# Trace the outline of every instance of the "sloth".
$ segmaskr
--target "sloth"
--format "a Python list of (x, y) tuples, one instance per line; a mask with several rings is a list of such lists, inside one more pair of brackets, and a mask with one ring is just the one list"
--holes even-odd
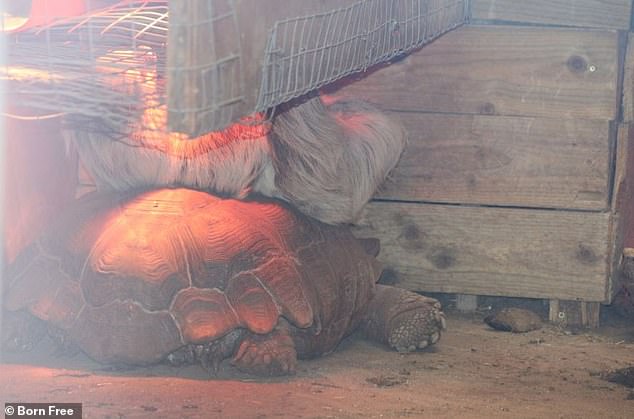
[(287, 201), (306, 215), (328, 224), (355, 223), (362, 209), (398, 162), (406, 142), (405, 130), (399, 124), (374, 107), (361, 101), (314, 95), (279, 106), (270, 122), (260, 115), (244, 119), (220, 132), (214, 132), (192, 139), (180, 134), (167, 134), (164, 130), (151, 128), (165, 126), (166, 112), (162, 109), (151, 109), (145, 112), (140, 123), (127, 138), (114, 140), (102, 134), (78, 130), (66, 133), (77, 147), (81, 160), (93, 177), (98, 190), (126, 191), (159, 187), (187, 187), (231, 198), (244, 198), (254, 193)]

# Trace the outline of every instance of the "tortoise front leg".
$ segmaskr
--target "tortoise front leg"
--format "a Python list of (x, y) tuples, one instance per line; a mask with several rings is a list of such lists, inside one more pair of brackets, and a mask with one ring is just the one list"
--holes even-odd
[(260, 334), (250, 333), (242, 340), (236, 353), (231, 363), (242, 371), (251, 374), (263, 376), (276, 376), (292, 374), (295, 372), (297, 364), (297, 354), (294, 343), (289, 333), (290, 327), (286, 321), (280, 319), (279, 323), (273, 331), (267, 334)]
[(204, 344), (189, 344), (184, 346), (169, 354), (165, 360), (172, 366), (177, 366), (199, 364), (206, 370), (215, 376), (218, 372), (221, 362), (230, 357), (235, 351), (239, 343), (247, 332), (243, 329), (238, 328), (231, 331), (224, 336), (220, 338)]
[(367, 317), (362, 326), (366, 336), (370, 339), (386, 344), (400, 352), (407, 352), (424, 348), (438, 341), (442, 331), (446, 328), (444, 315), (441, 310), (440, 303), (436, 300), (404, 289), (378, 284), (376, 294), (369, 304)]

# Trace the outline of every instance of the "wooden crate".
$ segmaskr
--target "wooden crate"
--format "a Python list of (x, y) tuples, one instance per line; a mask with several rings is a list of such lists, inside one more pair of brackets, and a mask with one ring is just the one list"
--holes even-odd
[(338, 94), (360, 97), (375, 103), (401, 120), (409, 133), (409, 144), (389, 181), (368, 207), (356, 233), (382, 239), (381, 259), (394, 271), (399, 285), (419, 291), (551, 299), (554, 316), (567, 300), (588, 302), (581, 311), (586, 324), (597, 324), (598, 304), (612, 301), (615, 278), (623, 245), (624, 204), (630, 195), (626, 186), (626, 165), (632, 129), (619, 121), (626, 37), (620, 31), (529, 26), (477, 25), (458, 29), (398, 63), (376, 70), (338, 88)]
[(401, 119), (409, 134), (409, 142), (397, 167), (378, 195), (381, 199), (467, 204), (594, 210), (606, 210), (609, 206), (611, 162), (615, 131), (609, 120), (555, 119), (527, 117), (506, 117), (471, 115), (393, 112), (393, 116)]
[(472, 0), (472, 14), (474, 19), (478, 20), (482, 19), (509, 22), (517, 22), (569, 26), (628, 29), (630, 25), (630, 17), (632, 2), (628, 0), (498, 0)]
[(623, 113), (622, 118), (624, 122), (630, 123), (634, 122), (634, 34), (630, 33), (628, 36), (627, 48), (623, 81), (623, 98), (622, 111)]
[(494, 115), (613, 120), (617, 118), (620, 90), (618, 76), (621, 65), (620, 51), (625, 40), (617, 31), (590, 30), (538, 27), (476, 25), (460, 28), (443, 36), (435, 42), (402, 60), (369, 74), (358, 76), (354, 83), (347, 85), (343, 93), (377, 102), (382, 108), (390, 110)]
[(407, 288), (418, 290), (456, 293), (604, 301), (608, 299), (607, 281), (610, 265), (610, 214), (601, 212), (550, 211), (487, 207), (453, 206), (434, 204), (375, 202), (370, 204), (362, 221), (363, 233), (368, 236), (380, 237), (382, 246), (381, 259), (399, 272), (399, 284)]

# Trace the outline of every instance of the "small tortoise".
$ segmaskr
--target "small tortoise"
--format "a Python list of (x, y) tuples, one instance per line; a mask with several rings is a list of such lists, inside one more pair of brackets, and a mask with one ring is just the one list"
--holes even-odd
[(369, 338), (383, 342), (400, 351), (411, 351), (437, 342), (445, 323), (438, 301), (402, 289), (376, 284), (382, 269), (374, 256), (378, 251), (378, 240), (356, 240), (347, 227), (326, 225), (306, 217), (282, 203), (271, 201), (242, 201), (219, 198), (203, 192), (186, 189), (160, 189), (129, 197), (87, 196), (50, 232), (25, 251), (10, 269), (10, 283), (6, 303), (8, 310), (26, 309), (53, 327), (95, 360), (105, 363), (141, 365), (167, 360), (177, 363), (195, 361), (214, 368), (224, 359), (233, 357), (233, 364), (243, 371), (261, 375), (292, 374), (298, 360), (331, 352), (345, 336), (361, 326)]

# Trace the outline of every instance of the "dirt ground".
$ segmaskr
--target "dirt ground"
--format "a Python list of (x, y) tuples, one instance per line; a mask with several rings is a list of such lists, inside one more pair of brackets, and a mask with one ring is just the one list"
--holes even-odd
[(82, 356), (54, 356), (46, 346), (25, 355), (4, 354), (4, 360), (0, 367), (0, 402), (82, 402), (85, 418), (394, 418), (400, 417), (423, 418), (634, 418), (634, 390), (605, 381), (600, 375), (606, 371), (634, 365), (634, 328), (625, 324), (605, 326), (593, 332), (581, 331), (571, 332), (552, 326), (524, 334), (514, 334), (492, 330), (482, 322), (482, 315), (461, 315), (451, 311), (448, 315), (448, 328), (438, 345), (425, 351), (411, 354), (398, 354), (354, 336), (343, 342), (336, 352), (324, 358), (301, 362), (297, 374), (289, 378), (253, 379), (238, 374), (228, 365), (223, 365), (217, 377), (210, 377), (199, 367), (178, 368), (165, 366), (118, 371), (96, 364)]

